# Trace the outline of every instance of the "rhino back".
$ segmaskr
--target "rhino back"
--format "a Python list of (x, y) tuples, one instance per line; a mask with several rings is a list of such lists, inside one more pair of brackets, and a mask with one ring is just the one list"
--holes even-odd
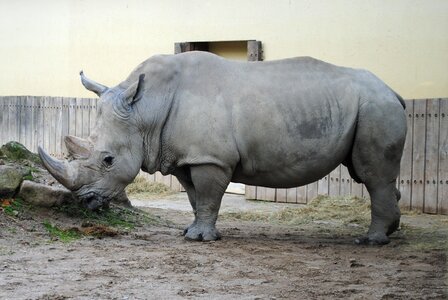
[(358, 85), (353, 79), (355, 70), (337, 67), (309, 58), (299, 58), (272, 62), (254, 63), (233, 62), (206, 53), (191, 53), (174, 56), (181, 70), (178, 77), (177, 86), (171, 109), (163, 135), (164, 143), (174, 166), (178, 167), (190, 164), (202, 164), (213, 163), (235, 170), (233, 181), (271, 185), (276, 185), (280, 182), (285, 185), (297, 185), (323, 176), (342, 161), (350, 149), (354, 131), (359, 99)]

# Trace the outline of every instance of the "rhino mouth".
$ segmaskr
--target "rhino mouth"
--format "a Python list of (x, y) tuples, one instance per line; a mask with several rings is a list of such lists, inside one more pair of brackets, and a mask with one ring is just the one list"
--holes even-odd
[(106, 197), (94, 192), (87, 192), (89, 193), (82, 194), (80, 195), (76, 193), (81, 202), (84, 207), (92, 211), (98, 211), (102, 209), (107, 209), (109, 208), (109, 204), (111, 199), (108, 197)]

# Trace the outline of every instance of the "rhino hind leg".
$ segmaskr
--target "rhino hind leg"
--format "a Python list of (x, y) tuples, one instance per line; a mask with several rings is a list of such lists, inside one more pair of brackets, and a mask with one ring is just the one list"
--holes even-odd
[(400, 194), (396, 187), (396, 179), (399, 173), (400, 164), (406, 133), (406, 121), (402, 106), (397, 101), (396, 105), (390, 101), (381, 105), (374, 103), (367, 103), (360, 108), (359, 119), (351, 156), (351, 166), (359, 180), (364, 183), (370, 195), (371, 203), (371, 223), (366, 236), (356, 239), (354, 243), (361, 244), (380, 245), (389, 243), (389, 235), (398, 229), (401, 215), (398, 205)]
[(190, 167), (191, 181), (190, 187), (188, 182), (183, 186), (186, 188), (190, 201), (192, 205), (195, 217), (194, 222), (184, 231), (184, 235), (187, 240), (206, 241), (218, 240), (222, 237), (215, 226), (217, 220), (222, 198), (227, 187), (230, 181), (230, 172), (226, 172), (220, 168), (212, 165), (202, 165)]

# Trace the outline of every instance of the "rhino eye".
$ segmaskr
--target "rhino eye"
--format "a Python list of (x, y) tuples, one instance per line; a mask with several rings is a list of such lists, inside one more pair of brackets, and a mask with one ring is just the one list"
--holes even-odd
[(106, 156), (103, 160), (104, 162), (107, 166), (111, 166), (113, 163), (114, 157), (110, 156)]

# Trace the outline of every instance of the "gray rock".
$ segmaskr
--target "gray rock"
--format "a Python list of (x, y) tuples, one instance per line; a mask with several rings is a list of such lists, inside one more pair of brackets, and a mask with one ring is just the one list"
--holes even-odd
[(28, 202), (38, 206), (48, 207), (60, 205), (65, 203), (69, 203), (78, 202), (72, 195), (70, 191), (64, 188), (55, 187), (33, 182), (26, 180), (22, 184), (19, 193), (19, 197)]
[(11, 166), (5, 165), (0, 165), (0, 197), (5, 198), (9, 198), (14, 196), (20, 185), (23, 179), (23, 172), (21, 169), (15, 168)]

